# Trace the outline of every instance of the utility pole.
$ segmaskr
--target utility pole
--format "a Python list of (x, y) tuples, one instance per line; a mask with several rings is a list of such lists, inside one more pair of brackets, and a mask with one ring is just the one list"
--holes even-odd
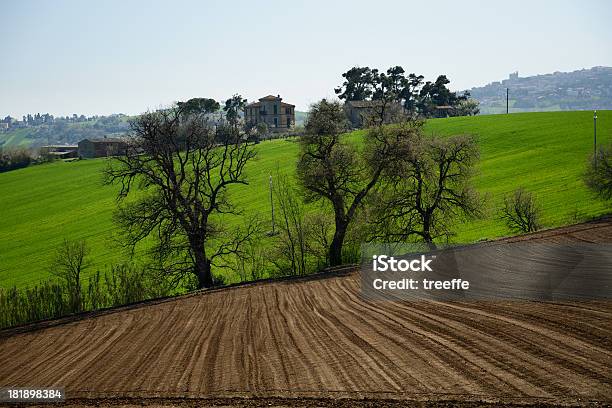
[(275, 221), (274, 210), (273, 191), (273, 180), (271, 174), (269, 177), (269, 182), (270, 198), (271, 206), (272, 226), (272, 235), (276, 234), (275, 233)]
[(510, 113), (509, 112), (509, 88), (506, 88), (506, 114)]
[(593, 118), (594, 122), (594, 160), (595, 168), (597, 165), (597, 114), (595, 109)]

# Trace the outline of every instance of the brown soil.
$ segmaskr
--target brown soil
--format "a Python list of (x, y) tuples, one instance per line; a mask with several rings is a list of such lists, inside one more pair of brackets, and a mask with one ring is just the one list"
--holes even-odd
[[(299, 406), (412, 406), (419, 407), (577, 404), (609, 405), (612, 401), (612, 301), (564, 302), (503, 301), (457, 302), (367, 302), (360, 297), (359, 274), (342, 272), (312, 278), (249, 284), (17, 328), (0, 332), (0, 386), (65, 386), (70, 406)], [(562, 241), (612, 242), (612, 220), (600, 221), (526, 236), (519, 239)]]

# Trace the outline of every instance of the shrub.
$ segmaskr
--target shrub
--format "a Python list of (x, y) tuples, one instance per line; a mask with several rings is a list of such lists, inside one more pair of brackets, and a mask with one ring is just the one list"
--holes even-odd
[(504, 221), (510, 230), (517, 233), (525, 233), (537, 231), (541, 228), (540, 219), (541, 210), (533, 194), (519, 187), (512, 195), (507, 195), (504, 199), (504, 205), (500, 212), (500, 219)]
[(68, 288), (64, 283), (57, 281), (45, 281), (33, 287), (20, 289), (14, 287), (7, 289), (0, 288), (0, 328), (9, 327), (34, 321), (63, 316), (72, 312), (68, 295)]
[(591, 191), (604, 200), (612, 200), (612, 145), (608, 145), (598, 150), (596, 155), (591, 157), (584, 177), (586, 185)]
[(0, 148), (0, 172), (4, 172), (20, 168), (27, 167), (32, 162), (32, 158), (30, 153), (27, 149), (23, 148), (18, 148), (4, 149)]
[[(103, 275), (98, 271), (87, 280), (87, 290), (75, 289), (74, 284), (63, 280), (49, 280), (29, 288), (20, 288), (0, 289), (0, 328), (10, 327), (36, 321), (60, 317), (87, 310), (98, 310), (104, 308), (132, 303), (144, 300), (168, 296), (171, 292), (170, 283), (164, 279), (154, 276), (145, 269), (126, 264), (114, 266)], [(79, 293), (79, 302), (75, 303), (75, 290)]]

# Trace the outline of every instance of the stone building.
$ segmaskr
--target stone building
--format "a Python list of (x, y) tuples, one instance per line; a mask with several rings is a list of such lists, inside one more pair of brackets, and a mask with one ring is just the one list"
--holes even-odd
[(386, 122), (392, 122), (397, 116), (405, 111), (401, 104), (397, 102), (389, 102), (385, 103), (379, 100), (360, 100), (356, 101), (347, 101), (344, 105), (344, 110), (351, 127), (356, 128), (361, 128), (365, 126), (370, 119), (379, 118), (384, 115)]
[(104, 138), (102, 139), (85, 139), (78, 142), (78, 153), (79, 157), (84, 158), (107, 157), (121, 155), (125, 154), (127, 150), (127, 144), (124, 140), (116, 138)]
[(245, 106), (245, 123), (253, 125), (260, 123), (266, 123), (270, 131), (277, 132), (287, 131), (291, 129), (295, 126), (295, 105), (282, 102), (280, 95), (275, 96), (269, 95), (262, 98), (257, 102), (251, 103)]

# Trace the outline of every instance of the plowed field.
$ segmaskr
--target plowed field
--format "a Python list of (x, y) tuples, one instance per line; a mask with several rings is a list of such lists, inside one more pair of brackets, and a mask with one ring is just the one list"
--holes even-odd
[[(72, 405), (201, 405), (287, 406), (306, 405), (329, 406), (394, 406), (401, 403), (417, 406), (444, 406), (455, 403), (470, 407), (490, 402), (509, 405), (517, 403), (581, 404), (593, 401), (612, 403), (612, 301), (568, 302), (486, 301), (476, 302), (367, 302), (361, 298), (358, 273), (351, 270), (311, 278), (260, 283), (210, 291), (0, 332), (0, 386), (63, 386)], [(612, 242), (612, 221), (606, 220), (527, 236), (520, 239), (563, 241)]]

